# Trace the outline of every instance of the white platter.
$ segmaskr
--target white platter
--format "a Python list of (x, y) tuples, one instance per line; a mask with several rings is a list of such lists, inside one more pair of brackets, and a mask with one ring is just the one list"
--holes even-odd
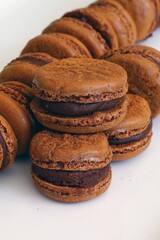
[[(110, 189), (105, 193), (96, 199), (86, 202), (78, 204), (64, 204), (53, 201), (40, 194), (34, 187), (30, 174), (30, 163), (29, 159), (20, 159), (16, 161), (14, 165), (5, 172), (0, 174), (0, 240), (26, 240), (30, 239), (41, 240), (48, 240), (52, 239), (57, 240), (134, 240), (160, 240), (160, 116), (154, 120), (154, 134), (152, 142), (149, 148), (141, 155), (131, 160), (119, 163), (113, 163), (113, 180)], [(91, 0), (57, 0), (59, 1), (51, 0), (23, 0), (19, 1), (13, 0), (0, 0), (0, 30), (1, 34), (0, 41), (0, 70), (11, 60), (17, 56), (29, 39), (41, 33), (44, 27), (53, 20), (59, 17), (69, 10), (84, 6), (92, 2)], [(157, 29), (153, 36), (144, 42), (144, 44), (154, 47), (160, 50), (160, 29)]]

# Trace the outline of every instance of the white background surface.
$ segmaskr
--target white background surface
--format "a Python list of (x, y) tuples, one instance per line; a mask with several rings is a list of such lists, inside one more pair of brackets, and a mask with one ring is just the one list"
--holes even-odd
[[(63, 204), (49, 199), (41, 194), (35, 189), (30, 176), (30, 161), (27, 159), (20, 159), (11, 167), (5, 172), (0, 174), (0, 240), (26, 240), (30, 239), (43, 240), (48, 240), (52, 239), (57, 240), (108, 240), (160, 240), (160, 116), (154, 122), (154, 136), (150, 147), (141, 155), (131, 160), (119, 163), (113, 163), (113, 180), (110, 188), (106, 193), (95, 199), (87, 202), (76, 204)], [(19, 54), (27, 41), (31, 38), (37, 35), (53, 20), (63, 15), (66, 11), (91, 4), (91, 0), (27, 0), (15, 1), (17, 0), (0, 0), (0, 69)], [(160, 28), (144, 43), (160, 50)]]

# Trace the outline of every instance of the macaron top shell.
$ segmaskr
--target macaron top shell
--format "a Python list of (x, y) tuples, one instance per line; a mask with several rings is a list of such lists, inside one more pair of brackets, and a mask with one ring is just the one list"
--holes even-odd
[(57, 60), (48, 54), (41, 52), (34, 52), (36, 53), (32, 52), (34, 53), (27, 53), (23, 54), (10, 62), (6, 67), (12, 65), (25, 62), (25, 63), (29, 63), (36, 66), (40, 67), (53, 61), (55, 60)]
[(44, 66), (44, 65), (56, 60), (56, 59), (47, 54), (38, 52), (36, 53), (28, 53), (24, 54), (17, 58), (13, 60), (6, 66), (4, 68), (0, 74), (0, 82), (2, 83), (10, 81), (18, 81), (24, 83), (28, 85), (31, 85), (36, 72), (37, 71), (39, 67)]
[(151, 111), (148, 102), (140, 96), (131, 94), (127, 94), (128, 102), (128, 108), (127, 113), (123, 121), (118, 124), (115, 128), (108, 131), (112, 137), (114, 134), (116, 137), (117, 138), (121, 138), (133, 136), (138, 134), (144, 131), (150, 125), (151, 121)]
[(22, 62), (26, 62), (36, 65), (40, 67), (55, 60), (57, 60), (48, 54), (41, 52), (34, 52), (36, 53), (32, 52), (34, 53), (27, 53), (23, 54), (11, 62), (9, 65), (19, 61)]
[(24, 48), (21, 54), (35, 52), (43, 52), (48, 54), (56, 58), (61, 59), (71, 57), (80, 57), (84, 58), (86, 57), (90, 58), (91, 56), (90, 52), (89, 51), (84, 45), (84, 44), (74, 37), (67, 34), (59, 33), (52, 33), (48, 34), (43, 34), (36, 37), (30, 40)]
[(0, 74), (0, 83), (11, 81), (18, 81), (28, 85), (31, 86), (33, 78), (34, 78), (35, 74), (39, 67), (28, 62), (24, 62), (18, 61), (17, 62), (13, 62), (13, 64), (10, 64), (5, 67)]
[(105, 134), (101, 133), (97, 134), (79, 135), (61, 134), (48, 131), (45, 131), (40, 132), (34, 136), (31, 142), (30, 149), (30, 153), (32, 162), (40, 167), (57, 170), (64, 170), (79, 171), (77, 170), (85, 171), (93, 169), (97, 169), (105, 167), (112, 159), (112, 154)]
[(36, 96), (42, 99), (52, 101), (64, 101), (88, 103), (104, 101), (122, 97), (128, 90), (127, 75), (124, 69), (118, 65), (99, 60), (91, 59), (66, 59), (64, 60), (58, 61), (47, 65), (41, 68), (33, 81), (33, 87)]
[(134, 54), (138, 56), (142, 57), (151, 61), (159, 65), (160, 65), (160, 52), (157, 50), (151, 47), (142, 45), (132, 45), (134, 46), (130, 46), (123, 48), (122, 48), (115, 50), (110, 50), (105, 54), (103, 58), (105, 58), (105, 59), (113, 56), (122, 55)]

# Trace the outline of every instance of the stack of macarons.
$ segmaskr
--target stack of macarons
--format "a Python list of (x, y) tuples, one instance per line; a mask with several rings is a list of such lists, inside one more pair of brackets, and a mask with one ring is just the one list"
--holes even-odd
[(78, 202), (90, 199), (105, 191), (108, 187), (111, 180), (111, 170), (110, 163), (112, 159), (112, 152), (106, 136), (104, 132), (117, 126), (125, 117), (127, 110), (127, 101), (126, 94), (128, 90), (127, 75), (124, 69), (115, 64), (103, 60), (71, 58), (53, 62), (41, 68), (38, 72), (33, 82), (32, 86), (36, 97), (31, 103), (31, 108), (38, 121), (48, 129), (36, 134), (31, 142), (31, 148), (30, 152), (32, 163), (32, 174), (35, 184), (41, 192), (50, 197), (60, 201), (69, 202)]
[(140, 96), (131, 94), (126, 94), (128, 90), (127, 75), (123, 68), (108, 61), (89, 59), (78, 59), (70, 58), (53, 62), (41, 68), (37, 74), (33, 81), (32, 87), (36, 97), (31, 103), (31, 108), (38, 121), (47, 129), (34, 136), (31, 142), (30, 150), (30, 154), (32, 162), (32, 176), (36, 187), (44, 194), (56, 200), (64, 202), (78, 202), (87, 200), (96, 197), (107, 189), (111, 180), (111, 168), (109, 162), (116, 161), (126, 160), (136, 156), (141, 153), (149, 146), (152, 135), (152, 116), (149, 104), (145, 99)]
[[(138, 1), (116, 0), (100, 0), (87, 7), (67, 13), (61, 18), (53, 22), (43, 30), (42, 34), (30, 40), (22, 51), (20, 56), (9, 63), (0, 74), (0, 101), (4, 103), (0, 105), (0, 170), (4, 170), (14, 162), (15, 157), (27, 153), (30, 145), (30, 155), (32, 162), (32, 177), (37, 188), (46, 195), (56, 200), (64, 202), (81, 202), (95, 197), (102, 193), (109, 187), (112, 177), (110, 162), (128, 159), (137, 155), (146, 149), (151, 141), (152, 133), (152, 118), (157, 116), (160, 112), (160, 87), (159, 78), (160, 54), (157, 50), (143, 46), (134, 46), (135, 42), (142, 40), (149, 36), (157, 26), (159, 14), (160, 4), (158, 0), (142, 0)], [(44, 129), (33, 137), (40, 123)]]

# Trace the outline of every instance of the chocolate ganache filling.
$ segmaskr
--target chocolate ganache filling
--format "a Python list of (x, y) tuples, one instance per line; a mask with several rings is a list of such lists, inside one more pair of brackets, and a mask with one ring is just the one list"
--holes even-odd
[(146, 129), (146, 130), (141, 133), (134, 136), (132, 136), (128, 138), (121, 139), (111, 138), (108, 139), (110, 145), (118, 145), (116, 146), (129, 143), (139, 141), (143, 139), (148, 135), (152, 128), (152, 120), (149, 125)]
[(34, 164), (32, 164), (32, 170), (35, 175), (42, 180), (53, 184), (58, 186), (62, 186), (80, 188), (88, 188), (93, 187), (97, 184), (105, 179), (109, 173), (110, 169), (110, 166), (108, 165), (105, 167), (101, 169), (92, 170), (86, 171), (72, 171), (56, 170), (44, 169)]
[(7, 155), (7, 147), (4, 139), (1, 133), (0, 134), (0, 144), (2, 148), (3, 152), (3, 156), (1, 168), (4, 168), (8, 163), (6, 159)]
[(41, 106), (43, 109), (53, 114), (57, 114), (63, 116), (78, 116), (89, 115), (93, 113), (93, 112), (100, 111), (109, 110), (115, 107), (122, 99), (123, 98), (119, 98), (108, 101), (94, 103), (84, 104), (69, 102), (51, 102), (43, 100), (40, 100)]

